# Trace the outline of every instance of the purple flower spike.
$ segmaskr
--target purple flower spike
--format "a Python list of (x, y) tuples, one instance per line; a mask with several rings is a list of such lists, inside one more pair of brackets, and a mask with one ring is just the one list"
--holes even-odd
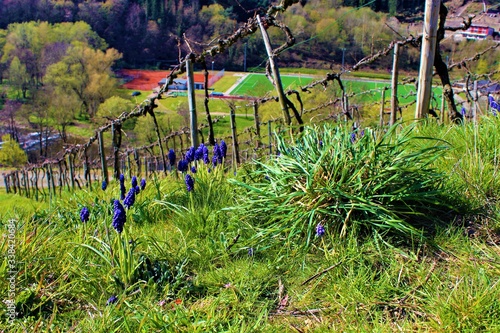
[(202, 142), (199, 147), (196, 150), (194, 155), (194, 159), (197, 161), (201, 160), (203, 157), (205, 145)]
[(172, 149), (170, 149), (168, 154), (168, 158), (169, 160), (170, 166), (174, 166), (176, 162), (176, 155), (174, 150)]
[(194, 181), (192, 177), (188, 174), (186, 174), (185, 178), (185, 182), (188, 193), (189, 192), (193, 191), (194, 187)]
[(87, 207), (83, 207), (80, 212), (80, 218), (83, 223), (84, 223), (88, 221), (90, 216), (90, 212), (88, 211)]
[(225, 159), (226, 158), (227, 150), (227, 146), (224, 140), (221, 140), (220, 147), (221, 157)]
[(318, 225), (316, 227), (316, 236), (319, 237), (320, 237), (324, 236), (325, 232), (324, 226), (320, 223), (318, 223)]
[(114, 295), (113, 295), (107, 300), (106, 305), (108, 306), (117, 302), (118, 300), (118, 298)]
[(107, 188), (107, 184), (105, 180), (103, 180), (102, 185), (102, 187), (101, 187), (104, 192)]
[(146, 182), (145, 178), (142, 178), (140, 184), (141, 191), (142, 190), (144, 190), (146, 186)]
[(180, 160), (178, 164), (178, 170), (182, 172), (186, 172), (188, 169), (188, 164), (189, 164), (187, 160)]
[(194, 175), (197, 171), (197, 170), (195, 166), (193, 166), (191, 167), (191, 171)]
[(135, 197), (136, 191), (134, 187), (130, 189), (123, 203), (124, 203), (125, 207), (130, 208), (135, 202)]
[(112, 223), (112, 227), (120, 234), (123, 230), (124, 224), (126, 220), (126, 213), (124, 208), (120, 202), (119, 200), (115, 200), (114, 203), (114, 213)]
[(137, 178), (136, 176), (133, 176), (131, 180), (131, 184), (133, 188), (137, 187), (138, 183)]
[(195, 149), (192, 145), (192, 147), (190, 147), (186, 153), (185, 158), (185, 160), (189, 163), (193, 162), (195, 158)]

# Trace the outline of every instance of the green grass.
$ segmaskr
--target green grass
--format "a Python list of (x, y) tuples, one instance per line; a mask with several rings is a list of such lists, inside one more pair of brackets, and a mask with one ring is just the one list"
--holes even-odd
[[(5, 320), (6, 306), (0, 307), (0, 329), (12, 332), (297, 332), (390, 332), (394, 331), (495, 332), (500, 330), (500, 244), (498, 163), (499, 139), (497, 134), (498, 118), (483, 118), (478, 126), (468, 123), (450, 127), (423, 122), (417, 125), (401, 124), (385, 134), (369, 128), (352, 143), (349, 131), (329, 125), (307, 128), (304, 134), (290, 139), (279, 137), (280, 155), (239, 166), (236, 172), (198, 163), (193, 192), (186, 192), (183, 175), (172, 173), (151, 176), (128, 210), (123, 234), (118, 234), (112, 227), (113, 211), (111, 200), (119, 197), (119, 185), (112, 180), (107, 190), (65, 192), (50, 203), (37, 204), (30, 199), (12, 195), (0, 194), (1, 226), (9, 233), (7, 217), (14, 219), (15, 257), (17, 267), (15, 299), (18, 317), (11, 325)], [(8, 262), (6, 258), (0, 262), (0, 293), (8, 295)], [(78, 216), (83, 206), (90, 210), (90, 220), (83, 224)], [(237, 117), (238, 126), (250, 125), (252, 118)], [(323, 237), (315, 236), (317, 223), (326, 227)], [(0, 244), (6, 254), (9, 244), (5, 236)], [(107, 304), (111, 295), (116, 295), (117, 303)], [(408, 233), (408, 225), (416, 229)]]
[[(262, 96), (270, 92), (274, 91), (274, 87), (264, 74), (248, 74), (240, 83), (231, 93), (231, 95), (256, 96)], [(309, 76), (304, 76), (296, 75), (292, 76), (282, 75), (281, 77), (282, 85), (285, 90), (294, 89), (302, 85), (306, 85), (311, 82), (313, 78)]]

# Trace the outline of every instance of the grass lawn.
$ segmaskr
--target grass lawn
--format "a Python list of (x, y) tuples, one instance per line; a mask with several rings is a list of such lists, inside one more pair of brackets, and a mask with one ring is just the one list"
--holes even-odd
[[(274, 92), (274, 87), (264, 74), (248, 74), (240, 83), (231, 93), (231, 95), (252, 96), (257, 96), (261, 97), (265, 95), (270, 92)], [(281, 75), (282, 86), (286, 90), (290, 89), (294, 89), (302, 85), (306, 85), (314, 79), (310, 76), (297, 76)]]

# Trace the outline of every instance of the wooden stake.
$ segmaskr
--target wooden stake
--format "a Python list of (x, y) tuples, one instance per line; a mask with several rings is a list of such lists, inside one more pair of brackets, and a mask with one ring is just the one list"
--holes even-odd
[(387, 88), (388, 87), (383, 87), (381, 93), (381, 99), (380, 116), (379, 114), (380, 119), (379, 124), (381, 128), (385, 126), (384, 122), (385, 104), (385, 92)]
[(103, 134), (100, 130), (97, 134), (98, 134), (98, 145), (100, 158), (101, 162), (102, 180), (109, 184), (109, 179), (108, 175), (107, 164), (104, 149)]
[(256, 148), (259, 148), (261, 143), (261, 142), (260, 123), (258, 111), (258, 104), (255, 100), (253, 103), (254, 119), (256, 131), (256, 137), (257, 135), (256, 144)]
[(269, 119), (268, 124), (268, 129), (269, 145), (269, 154), (271, 157), (272, 153), (272, 135), (271, 122)]
[(439, 11), (441, 0), (426, 0), (424, 25), (422, 42), (420, 68), (418, 85), (416, 110), (415, 117), (417, 120), (428, 116), (432, 86), (432, 82), (433, 66), (435, 57), (437, 40), (437, 35)]
[(71, 190), (75, 191), (75, 183), (74, 170), (72, 154), (68, 154), (67, 159), (69, 167), (70, 178), (71, 186)]
[(190, 127), (191, 145), (196, 148), (198, 145), (198, 137), (196, 108), (195, 97), (194, 76), (192, 60), (189, 57), (186, 62), (186, 68), (188, 80), (188, 101), (190, 113)]
[(264, 42), (269, 59), (271, 69), (274, 79), (275, 87), (278, 94), (279, 101), (282, 111), (285, 122), (288, 126), (291, 124), (291, 120), (287, 105), (285, 98), (286, 98), (283, 89), (278, 67), (275, 63), (273, 51), (270, 42), (269, 37), (265, 28), (261, 20), (260, 15), (257, 15), (257, 21), (263, 37)]
[(397, 94), (398, 82), (398, 68), (399, 52), (399, 48), (400, 44), (395, 42), (394, 49), (393, 66), (392, 75), (392, 79), (391, 83), (392, 87), (391, 100), (391, 109), (389, 125), (391, 126), (395, 124), (398, 106)]
[(230, 106), (230, 117), (231, 127), (233, 146), (233, 154), (236, 164), (236, 166), (240, 164), (239, 149), (237, 138), (236, 126), (235, 115), (234, 105), (232, 103)]

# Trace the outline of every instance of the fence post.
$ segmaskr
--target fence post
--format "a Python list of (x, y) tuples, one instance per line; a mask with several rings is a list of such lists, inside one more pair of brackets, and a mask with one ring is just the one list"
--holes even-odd
[(72, 153), (70, 153), (69, 155), (68, 153), (67, 159), (69, 166), (70, 177), (71, 185), (71, 190), (73, 190), (74, 192), (75, 187), (74, 172), (74, 168), (73, 164)]
[(478, 83), (476, 79), (474, 82), (473, 100), (472, 107), (471, 109), (474, 123), (475, 124), (477, 124), (477, 109), (478, 109), (477, 105), (478, 97)]
[(141, 163), (137, 149), (134, 149), (134, 158), (135, 164), (136, 162), (138, 176), (142, 176)]
[(121, 143), (121, 125), (117, 123), (117, 125), (114, 121), (111, 126), (112, 141), (113, 145), (114, 165), (114, 179), (119, 179), (120, 175), (120, 168), (119, 151)]
[(106, 160), (104, 148), (103, 135), (102, 131), (100, 131), (96, 134), (98, 134), (98, 148), (101, 161), (102, 181), (104, 181), (108, 184), (109, 182), (107, 166), (107, 162)]
[(440, 122), (441, 124), (445, 123), (445, 119), (448, 117), (445, 117), (445, 95), (443, 90), (441, 102), (440, 118)]
[(271, 126), (271, 122), (269, 119), (268, 124), (268, 129), (269, 145), (269, 154), (271, 157), (272, 153), (272, 133)]
[(291, 123), (291, 120), (286, 101), (278, 68), (276, 64), (275, 64), (273, 51), (270, 42), (266, 29), (262, 23), (260, 16), (261, 15), (257, 15), (257, 21), (262, 34), (265, 46), (267, 52), (272, 73), (274, 77), (274, 82), (276, 90), (278, 94), (279, 101), (283, 114), (284, 119), (288, 127)]
[[(237, 137), (235, 114), (234, 106), (232, 103), (230, 106), (230, 115), (231, 129), (233, 145), (233, 158), (235, 159), (236, 165), (236, 166), (240, 164), (239, 149)], [(234, 162), (233, 160), (233, 164), (234, 166)]]
[(426, 0), (422, 43), (421, 52), (421, 56), (419, 76), (417, 96), (417, 100), (415, 118), (420, 119), (425, 117), (428, 115), (432, 86), (433, 66), (435, 57), (437, 42), (437, 35), (439, 11), (441, 0)]
[(39, 196), (38, 181), (38, 177), (39, 169), (37, 168), (35, 169), (34, 170), (34, 175), (33, 184), (35, 191), (35, 196), (37, 201), (39, 200)]
[(8, 176), (5, 175), (5, 173), (2, 174), (4, 180), (4, 184), (6, 191), (7, 194), (10, 193), (10, 189), (9, 185)]
[(258, 104), (255, 100), (253, 103), (254, 118), (256, 131), (257, 140), (256, 141), (256, 148), (260, 148), (259, 147), (261, 143), (260, 123), (258, 111)]
[(385, 109), (384, 111), (385, 105), (385, 92), (387, 88), (385, 87), (383, 87), (381, 93), (381, 99), (380, 116), (380, 127), (383, 127), (384, 125), (384, 117)]
[(41, 174), (41, 188), (40, 192), (43, 198), (45, 199), (46, 194), (44, 188), (43, 189), (44, 183), (44, 178), (46, 178), (49, 200), (53, 199), (52, 198), (51, 186), (49, 170), (49, 164), (48, 164), (43, 167), (42, 165)]
[(398, 71), (399, 49), (400, 45), (397, 41), (394, 46), (394, 53), (393, 64), (392, 77), (391, 86), (392, 84), (391, 103), (391, 109), (389, 125), (391, 126), (395, 124), (398, 105), (397, 93), (398, 83)]
[(56, 191), (55, 182), (53, 174), (52, 165), (50, 164), (48, 164), (49, 170), (50, 180), (52, 188), (53, 194), (54, 195), (56, 195)]
[(186, 61), (186, 68), (188, 80), (188, 101), (190, 113), (190, 127), (191, 145), (196, 148), (198, 145), (197, 119), (195, 97), (194, 77), (193, 68), (193, 64), (190, 55)]

